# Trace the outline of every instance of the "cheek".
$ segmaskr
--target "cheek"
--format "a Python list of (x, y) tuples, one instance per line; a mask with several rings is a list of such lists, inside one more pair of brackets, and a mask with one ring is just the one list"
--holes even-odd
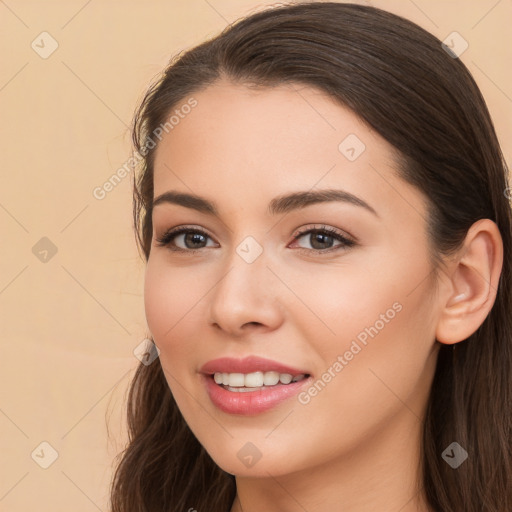
[[(411, 290), (412, 276), (419, 275), (420, 269), (415, 266), (406, 267), (395, 262), (385, 263), (383, 255), (376, 255), (369, 261), (355, 261), (356, 257), (339, 266), (319, 267), (312, 273), (310, 268), (288, 270), (282, 267), (279, 273), (282, 279), (293, 292), (286, 300), (286, 309), (293, 323), (300, 325), (302, 334), (301, 338), (308, 341), (314, 349), (325, 361), (350, 349), (351, 341), (358, 338), (362, 343), (372, 338), (372, 333), (389, 331), (389, 324), (401, 324), (400, 310), (413, 303), (416, 295), (407, 296)], [(413, 304), (412, 309), (416, 308), (417, 304)]]
[(161, 350), (169, 346), (174, 339), (178, 339), (176, 335), (196, 313), (195, 309), (204, 293), (200, 288), (200, 280), (190, 278), (190, 273), (180, 268), (174, 268), (157, 258), (149, 258), (146, 269), (144, 287), (144, 304), (147, 323), (156, 343)]
[(168, 328), (172, 325), (170, 316), (173, 310), (173, 295), (175, 292), (175, 287), (169, 285), (167, 273), (159, 270), (159, 266), (150, 258), (147, 264), (144, 285), (144, 302), (146, 318), (148, 326), (158, 346), (162, 340), (165, 324)]
[[(304, 458), (309, 457), (317, 464), (334, 453), (349, 451), (364, 440), (370, 440), (394, 420), (414, 424), (422, 414), (423, 405), (428, 395), (436, 360), (431, 355), (433, 334), (428, 324), (429, 309), (425, 304), (428, 290), (418, 289), (417, 294), (407, 297), (407, 293), (391, 293), (375, 288), (376, 299), (368, 300), (362, 296), (353, 296), (354, 302), (346, 301), (350, 315), (340, 306), (336, 324), (332, 322), (338, 336), (324, 345), (318, 336), (309, 339), (315, 340), (316, 354), (322, 363), (316, 365), (317, 370), (316, 379), (296, 405), (295, 424), (288, 424), (287, 436), (291, 439), (301, 439), (302, 451), (294, 455), (296, 465), (305, 464)], [(307, 425), (307, 430), (315, 435), (304, 436), (302, 425)], [(387, 321), (381, 319), (381, 313)]]
[[(435, 324), (432, 286), (428, 278), (431, 269), (426, 258), (398, 257), (395, 250), (389, 258), (383, 253), (357, 265), (347, 262), (350, 272), (340, 271), (319, 272), (294, 287), (294, 291), (309, 307), (309, 312), (300, 304), (302, 314), (293, 316), (301, 326), (302, 338), (310, 342), (309, 350), (314, 349), (318, 377), (329, 384), (320, 385), (322, 398), (318, 397), (318, 403), (323, 402), (322, 408), (337, 402), (361, 415), (387, 407), (397, 400), (395, 394), (406, 397), (414, 392), (427, 368), (431, 369), (431, 354), (434, 346)], [(339, 355), (343, 360), (339, 365)]]

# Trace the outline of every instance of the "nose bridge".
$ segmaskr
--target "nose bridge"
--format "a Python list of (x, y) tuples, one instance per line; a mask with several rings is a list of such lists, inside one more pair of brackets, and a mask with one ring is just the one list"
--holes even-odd
[(224, 271), (220, 280), (212, 291), (210, 302), (210, 313), (211, 321), (227, 331), (238, 332), (246, 323), (256, 323), (274, 327), (279, 320), (279, 301), (276, 295), (277, 289), (272, 283), (273, 274), (267, 267), (268, 261), (267, 254), (262, 245), (253, 236), (247, 236), (226, 255)]
[(264, 285), (268, 278), (269, 271), (267, 267), (267, 256), (262, 247), (253, 237), (247, 237), (235, 247), (226, 258), (225, 263), (227, 271), (224, 276), (217, 285), (217, 295), (222, 295), (225, 304), (231, 302), (235, 307), (254, 302), (265, 302), (269, 297)]

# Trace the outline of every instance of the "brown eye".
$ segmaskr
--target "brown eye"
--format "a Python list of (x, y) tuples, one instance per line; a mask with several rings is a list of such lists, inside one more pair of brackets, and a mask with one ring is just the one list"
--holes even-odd
[[(176, 251), (192, 252), (207, 247), (201, 244), (207, 243), (207, 239), (210, 238), (208, 234), (203, 231), (196, 228), (192, 228), (182, 227), (183, 228), (172, 229), (164, 233), (161, 237), (156, 240), (159, 246), (163, 246), (167, 247), (171, 250)], [(176, 246), (175, 241), (179, 238), (181, 243), (185, 247)]]
[[(303, 238), (310, 244), (311, 248), (305, 247), (301, 244), (300, 247), (309, 251), (324, 253), (343, 248), (348, 248), (357, 245), (355, 241), (351, 240), (333, 228), (324, 227), (320, 228), (315, 228), (299, 232), (294, 236), (294, 240), (299, 240)], [(333, 246), (334, 241), (340, 242), (338, 244)]]

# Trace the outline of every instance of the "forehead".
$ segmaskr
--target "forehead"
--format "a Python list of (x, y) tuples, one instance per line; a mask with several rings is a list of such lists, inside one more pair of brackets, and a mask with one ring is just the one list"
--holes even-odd
[[(300, 84), (281, 85), (270, 88), (253, 88), (229, 82), (219, 82), (191, 96), (197, 104), (191, 109), (183, 109), (179, 121), (163, 137), (156, 150), (154, 170), (154, 197), (170, 189), (197, 193), (205, 196), (220, 198), (234, 205), (242, 206), (247, 202), (261, 202), (277, 195), (296, 190), (309, 190), (313, 188), (342, 188), (365, 199), (369, 203), (380, 203), (382, 209), (394, 207), (400, 194), (418, 196), (407, 198), (421, 209), (423, 201), (419, 193), (396, 175), (395, 149), (351, 111), (320, 90)], [(184, 98), (173, 110), (179, 109), (191, 98)]]
[[(218, 143), (225, 151), (222, 156), (219, 151), (215, 151), (217, 157), (225, 156), (230, 159), (257, 154), (259, 159), (286, 157), (287, 161), (298, 160), (307, 155), (313, 157), (323, 153), (328, 149), (331, 157), (339, 157), (339, 144), (346, 136), (351, 134), (370, 143), (370, 136), (373, 149), (379, 149), (383, 153), (392, 149), (384, 140), (374, 137), (360, 118), (322, 91), (309, 86), (293, 84), (262, 88), (249, 87), (245, 85), (221, 81), (193, 95), (197, 105), (187, 114), (179, 117), (173, 115), (175, 123), (170, 131), (167, 143), (160, 144), (156, 154), (162, 153), (165, 145), (176, 157), (185, 142), (187, 149), (197, 149), (188, 158), (201, 157), (209, 150), (219, 149)], [(183, 98), (181, 106), (190, 99)], [(172, 110), (180, 111), (180, 104)]]

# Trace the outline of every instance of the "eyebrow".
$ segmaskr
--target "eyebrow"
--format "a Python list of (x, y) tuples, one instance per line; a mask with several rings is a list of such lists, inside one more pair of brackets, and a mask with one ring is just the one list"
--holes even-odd
[[(268, 206), (268, 213), (271, 215), (283, 214), (315, 204), (335, 201), (347, 203), (364, 208), (375, 216), (379, 217), (378, 213), (370, 205), (360, 198), (346, 191), (335, 189), (324, 189), (326, 190), (306, 191), (301, 191), (279, 196), (271, 200)], [(153, 199), (152, 208), (165, 203), (174, 204), (193, 209), (206, 214), (219, 217), (219, 210), (216, 203), (198, 195), (188, 193), (172, 191), (168, 191)]]

